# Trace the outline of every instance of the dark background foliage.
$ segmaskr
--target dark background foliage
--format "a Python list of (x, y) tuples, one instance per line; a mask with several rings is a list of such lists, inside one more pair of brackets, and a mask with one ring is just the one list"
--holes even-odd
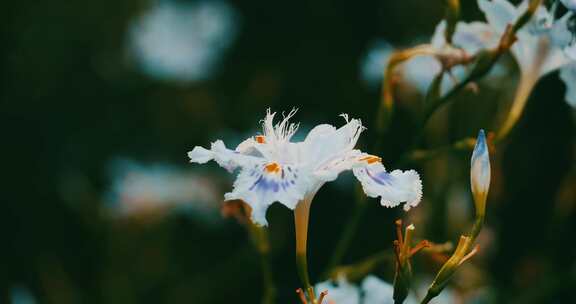
[[(267, 107), (280, 111), (300, 108), (295, 120), (309, 126), (324, 122), (339, 124), (338, 114), (345, 113), (361, 118), (369, 128), (360, 145), (367, 146), (375, 140), (374, 120), (380, 92), (365, 87), (359, 76), (359, 61), (374, 38), (383, 38), (397, 45), (410, 46), (417, 37), (429, 37), (443, 14), (442, 1), (231, 1), (241, 16), (239, 35), (224, 59), (224, 63), (214, 79), (187, 85), (152, 80), (125, 61), (125, 41), (127, 23), (147, 5), (144, 1), (123, 0), (79, 1), (6, 1), (1, 8), (1, 124), (3, 146), (0, 269), (0, 303), (8, 303), (13, 286), (27, 286), (40, 303), (258, 303), (262, 289), (258, 258), (243, 227), (231, 220), (216, 228), (207, 227), (178, 213), (151, 224), (106, 218), (100, 213), (102, 195), (110, 185), (108, 163), (120, 154), (145, 162), (161, 160), (188, 167), (186, 152), (196, 145), (205, 145), (229, 129), (245, 135), (257, 129)], [(492, 287), (499, 303), (567, 303), (575, 301), (576, 271), (574, 237), (576, 230), (576, 175), (574, 167), (574, 111), (563, 99), (564, 87), (554, 73), (539, 83), (517, 128), (505, 144), (497, 147), (493, 160), (495, 181), (488, 209), (488, 223), (493, 239), (481, 264), (484, 285)], [(399, 103), (397, 116), (385, 137), (382, 155), (389, 166), (415, 167), (421, 171), (425, 186), (422, 216), (414, 218), (420, 237), (439, 242), (456, 239), (459, 233), (446, 226), (445, 207), (447, 185), (457, 180), (467, 190), (469, 153), (448, 153), (431, 163), (397, 164), (398, 157), (407, 148), (414, 131), (415, 102)], [(494, 130), (513, 92), (515, 80), (513, 76), (497, 90), (481, 87), (479, 95), (464, 94), (429, 124), (436, 142), (448, 143), (466, 136), (474, 136), (479, 128)], [(311, 276), (316, 280), (331, 255), (354, 205), (354, 185), (346, 182), (323, 186), (313, 205), (309, 239)], [(293, 225), (290, 211), (276, 204), (269, 212), (275, 274), (281, 303), (294, 303), (294, 289), (299, 286), (294, 265)], [(392, 246), (394, 219), (405, 214), (381, 207), (373, 199), (343, 262), (350, 263)], [(463, 1), (465, 20), (482, 18), (473, 1)], [(432, 274), (437, 267), (423, 260), (417, 271)], [(383, 268), (378, 274), (390, 281), (393, 268)], [(432, 139), (423, 145), (436, 145)]]

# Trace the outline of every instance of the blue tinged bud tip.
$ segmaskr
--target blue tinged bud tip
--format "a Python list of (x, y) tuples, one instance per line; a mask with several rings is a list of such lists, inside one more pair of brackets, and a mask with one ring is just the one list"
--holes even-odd
[(476, 142), (473, 153), (472, 158), (472, 162), (473, 162), (478, 158), (476, 157), (480, 157), (484, 154), (487, 153), (487, 149), (486, 138), (485, 133), (483, 129), (480, 129)]

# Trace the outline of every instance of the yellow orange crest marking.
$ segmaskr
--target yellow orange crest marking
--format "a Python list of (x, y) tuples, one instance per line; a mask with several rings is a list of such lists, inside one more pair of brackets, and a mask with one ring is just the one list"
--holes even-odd
[(259, 136), (255, 136), (255, 138), (256, 142), (262, 144), (266, 142), (265, 139), (266, 138), (262, 135), (257, 135)]
[(277, 173), (281, 170), (281, 166), (277, 163), (273, 162), (269, 164), (268, 163), (265, 167), (265, 170), (270, 173)]
[(371, 155), (369, 155), (360, 159), (360, 161), (366, 161), (368, 164), (379, 163), (383, 160), (380, 157)]

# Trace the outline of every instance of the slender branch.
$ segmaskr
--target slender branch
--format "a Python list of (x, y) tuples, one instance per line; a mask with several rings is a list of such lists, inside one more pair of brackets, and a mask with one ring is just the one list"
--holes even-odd
[(456, 30), (457, 23), (460, 18), (460, 0), (445, 0), (446, 4), (446, 20), (445, 39), (447, 43), (452, 44), (452, 38)]

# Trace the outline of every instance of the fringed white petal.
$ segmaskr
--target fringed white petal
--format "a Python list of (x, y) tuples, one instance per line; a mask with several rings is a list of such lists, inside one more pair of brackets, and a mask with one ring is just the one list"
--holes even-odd
[(417, 206), (421, 199), (422, 195), (422, 184), (419, 176), (417, 172), (413, 170), (403, 171), (399, 170), (395, 170), (390, 173), (386, 172), (384, 166), (379, 162), (373, 162), (362, 166), (358, 166), (353, 169), (354, 174), (361, 183), (364, 191), (369, 197), (381, 197), (381, 206), (390, 207), (394, 207), (404, 202), (404, 210), (408, 210), (413, 207)]
[(211, 151), (199, 146), (195, 146), (192, 151), (188, 152), (188, 157), (190, 158), (190, 162), (194, 162), (197, 163), (202, 164), (206, 163), (214, 158), (214, 153)]
[(356, 119), (348, 119), (347, 115), (342, 114), (346, 121), (345, 125), (337, 129), (330, 125), (326, 124), (320, 125), (311, 130), (305, 140), (301, 144), (301, 157), (305, 166), (312, 168), (312, 170), (317, 171), (327, 166), (331, 163), (346, 157), (354, 148), (361, 133), (364, 129), (360, 120)]
[(239, 166), (245, 166), (253, 164), (259, 161), (259, 158), (249, 155), (245, 155), (233, 150), (227, 149), (223, 141), (217, 140), (211, 144), (210, 150), (197, 146), (187, 154), (191, 162), (203, 164), (211, 160), (216, 161), (220, 166), (231, 172)]
[(267, 225), (266, 215), (266, 211), (271, 204), (275, 202), (279, 202), (290, 209), (294, 209), (297, 203), (304, 198), (309, 189), (310, 183), (306, 174), (295, 167), (286, 165), (282, 166), (275, 163), (265, 163), (264, 162), (248, 167), (243, 167), (238, 176), (234, 184), (234, 188), (232, 192), (225, 194), (225, 200), (232, 200), (239, 199), (244, 201), (250, 205), (252, 209), (251, 217), (254, 222), (260, 225)]
[(345, 171), (350, 170), (358, 163), (359, 158), (364, 154), (359, 150), (352, 150), (347, 153), (322, 164), (322, 165), (317, 167), (313, 173), (315, 177), (325, 182), (335, 181), (339, 175), (341, 173)]
[(298, 111), (295, 109), (291, 110), (288, 114), (284, 116), (281, 122), (274, 125), (273, 122), (276, 112), (272, 112), (268, 108), (266, 116), (262, 122), (264, 134), (267, 139), (273, 144), (277, 142), (288, 142), (290, 139), (296, 132), (298, 128), (298, 124), (289, 123), (289, 119)]

